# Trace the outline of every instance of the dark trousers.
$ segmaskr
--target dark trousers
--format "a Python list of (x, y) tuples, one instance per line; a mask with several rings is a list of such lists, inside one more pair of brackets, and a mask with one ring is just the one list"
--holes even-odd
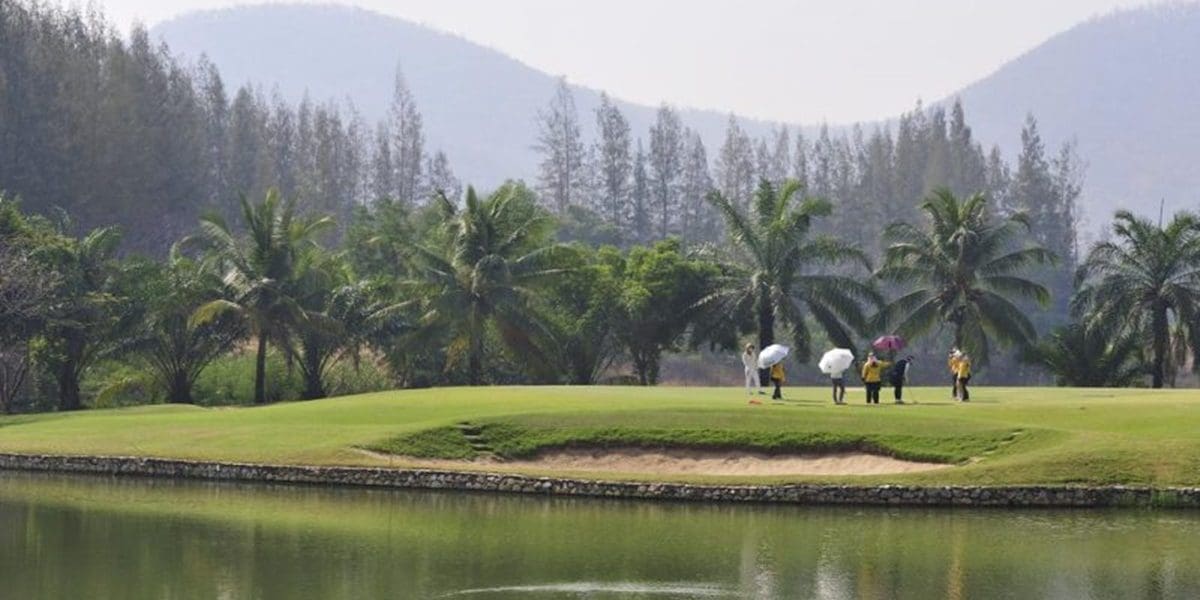
[(902, 401), (903, 387), (904, 383), (893, 383), (894, 394), (894, 398), (897, 402)]
[(878, 404), (880, 395), (881, 383), (879, 382), (867, 382), (865, 385), (867, 396), (867, 404)]
[(846, 391), (844, 379), (836, 378), (832, 380), (832, 386), (833, 400), (835, 404), (843, 403)]
[(781, 387), (782, 381), (778, 379), (773, 379), (771, 380), (774, 385), (774, 391), (772, 397), (774, 399), (782, 399)]
[(956, 374), (952, 374), (952, 398), (957, 399), (958, 393), (958, 378)]
[(968, 385), (970, 378), (969, 376), (964, 378), (958, 378), (956, 381), (957, 385), (960, 386), (961, 392), (961, 401), (969, 401), (970, 397)]
[(770, 369), (763, 369), (759, 368), (758, 371), (760, 383), (763, 387), (771, 384), (770, 373)]

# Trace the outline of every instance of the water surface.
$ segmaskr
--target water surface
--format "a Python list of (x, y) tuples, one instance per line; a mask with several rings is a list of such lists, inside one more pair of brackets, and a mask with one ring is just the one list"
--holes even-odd
[(464, 599), (885, 598), (1098, 598), (1200, 598), (1200, 515), (1188, 512), (1131, 510), (1079, 511), (838, 508), (683, 504), (63, 476), (0, 472), (0, 599), (269, 599), (460, 598)]

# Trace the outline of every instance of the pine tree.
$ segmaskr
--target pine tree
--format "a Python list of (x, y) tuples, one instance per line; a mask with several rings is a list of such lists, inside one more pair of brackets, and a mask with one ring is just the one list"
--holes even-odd
[(395, 188), (395, 170), (393, 165), (391, 149), (391, 132), (385, 120), (377, 125), (374, 135), (373, 151), (371, 155), (370, 195), (372, 201), (387, 199), (395, 199), (393, 195)]
[(559, 79), (554, 96), (549, 105), (537, 114), (539, 132), (534, 149), (542, 154), (539, 177), (539, 191), (545, 201), (559, 216), (566, 215), (568, 207), (578, 203), (584, 186), (584, 147), (573, 95), (565, 79)]
[(797, 131), (791, 176), (799, 182), (802, 189), (807, 190), (809, 187), (809, 159), (808, 161), (809, 150), (807, 142), (802, 132)]
[(753, 144), (750, 138), (741, 128), (735, 115), (730, 114), (725, 139), (716, 160), (715, 170), (717, 190), (735, 206), (747, 208), (756, 186), (755, 179), (755, 161)]
[(443, 151), (439, 150), (427, 162), (426, 172), (427, 176), (427, 188), (434, 193), (441, 193), (453, 202), (458, 202), (462, 196), (463, 186), (457, 177), (453, 174), (447, 156)]
[(647, 172), (647, 160), (640, 137), (637, 142), (637, 150), (634, 161), (633, 170), (633, 183), (631, 197), (630, 231), (633, 243), (643, 244), (650, 240), (651, 216), (649, 209), (651, 198), (650, 182)]
[(599, 136), (594, 153), (596, 162), (596, 176), (598, 180), (598, 195), (597, 210), (617, 232), (624, 232), (627, 228), (626, 216), (629, 211), (630, 179), (633, 166), (631, 154), (630, 127), (628, 122), (620, 111), (610, 100), (606, 94), (601, 94), (601, 105), (596, 109), (596, 117)]
[(700, 136), (696, 132), (689, 130), (685, 132), (686, 148), (681, 178), (680, 207), (681, 234), (684, 242), (715, 242), (720, 230), (716, 217), (706, 197), (713, 191), (713, 183), (710, 175), (706, 149)]
[(789, 176), (789, 171), (792, 167), (790, 133), (786, 125), (772, 131), (771, 138), (771, 148), (769, 156), (765, 162), (760, 168), (760, 176), (770, 181), (777, 189), (781, 188), (784, 182)]
[(684, 148), (683, 126), (676, 112), (664, 104), (658, 110), (655, 122), (650, 131), (650, 149), (649, 162), (651, 170), (650, 176), (658, 238), (666, 238), (671, 230), (672, 221), (678, 206), (678, 188), (683, 160)]
[(425, 158), (423, 125), (421, 116), (401, 70), (398, 65), (395, 76), (394, 93), (389, 112), (389, 127), (392, 135), (391, 146), (391, 162), (394, 174), (394, 199), (412, 205), (418, 204), (424, 200), (421, 188), (422, 181), (421, 174)]

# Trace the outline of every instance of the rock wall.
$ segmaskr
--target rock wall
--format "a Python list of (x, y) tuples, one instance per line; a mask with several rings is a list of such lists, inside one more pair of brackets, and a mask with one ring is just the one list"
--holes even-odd
[(360, 467), (285, 466), (187, 461), (147, 458), (0, 454), (0, 469), (236, 481), (448, 490), (683, 501), (871, 505), (1027, 507), (1073, 507), (1158, 506), (1200, 508), (1200, 488), (1156, 488), (1117, 486), (1094, 487), (1064, 486), (907, 486), (893, 485), (865, 486), (810, 484), (764, 485), (701, 485), (670, 483), (621, 482), (537, 477), (510, 474)]

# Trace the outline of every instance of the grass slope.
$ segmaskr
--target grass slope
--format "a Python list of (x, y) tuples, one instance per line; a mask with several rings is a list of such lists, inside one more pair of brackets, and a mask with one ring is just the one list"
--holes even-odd
[(865, 477), (686, 477), (681, 480), (733, 482), (830, 481), (863, 483), (962, 484), (1099, 484), (1200, 485), (1200, 396), (1191, 391), (980, 388), (977, 400), (966, 406), (951, 403), (942, 389), (915, 389), (916, 405), (868, 407), (860, 404), (838, 407), (827, 402), (825, 389), (790, 389), (791, 402), (751, 407), (736, 389), (583, 387), (501, 387), (399, 391), (255, 408), (209, 409), (169, 406), (0, 418), (0, 452), (145, 456), (284, 464), (405, 465), (406, 458), (384, 459), (361, 452), (360, 448), (431, 458), (470, 458), (475, 453), (454, 425), (466, 421), (478, 426), (486, 443), (503, 456), (524, 457), (546, 448), (577, 445), (664, 446), (759, 449), (769, 452), (863, 449), (906, 458), (958, 463), (960, 467), (935, 472)]

